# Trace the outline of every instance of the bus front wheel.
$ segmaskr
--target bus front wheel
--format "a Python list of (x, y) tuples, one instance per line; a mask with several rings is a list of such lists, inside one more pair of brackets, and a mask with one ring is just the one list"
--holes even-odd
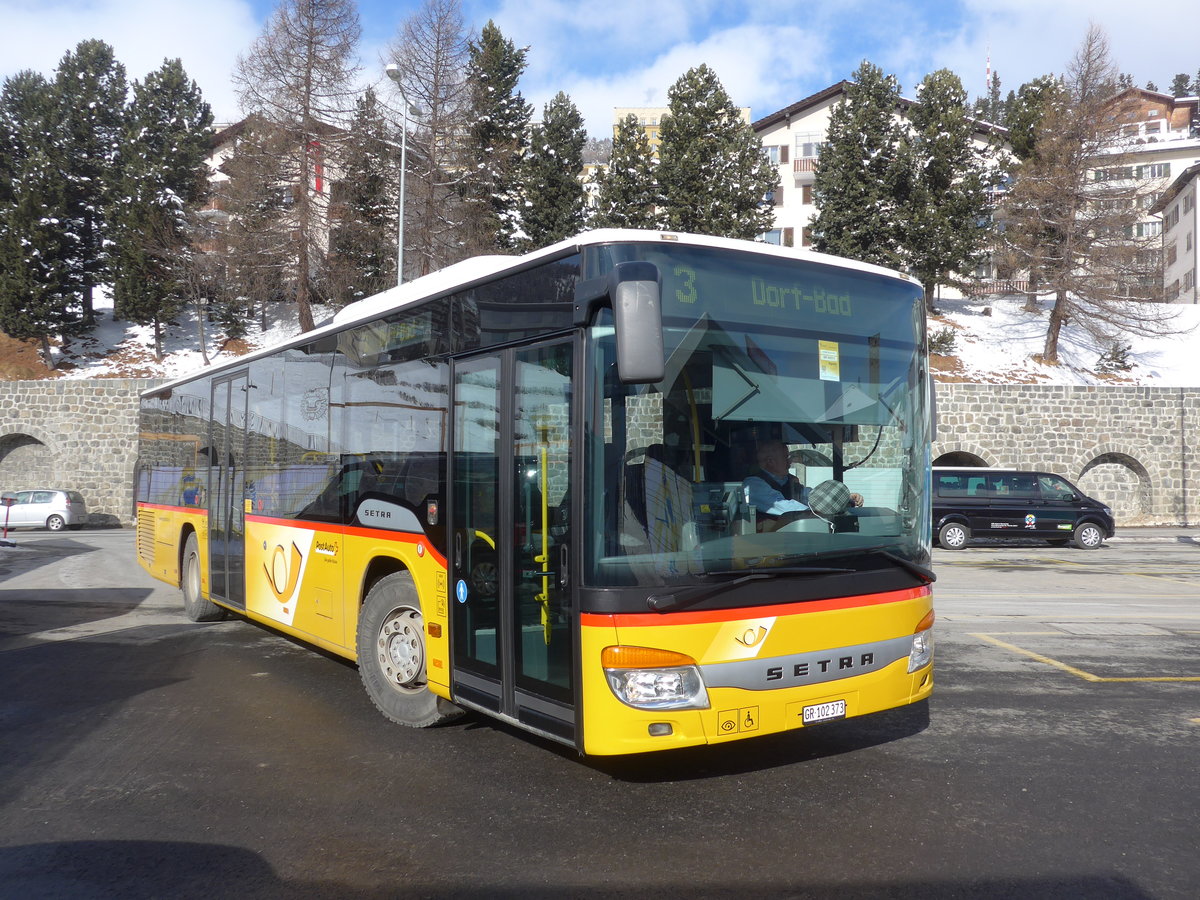
[(198, 539), (193, 531), (186, 541), (182, 560), (180, 585), (183, 595), (184, 610), (189, 619), (194, 622), (212, 622), (222, 620), (225, 616), (225, 609), (203, 597), (201, 586), (201, 568), (198, 550)]
[(451, 720), (461, 714), (462, 710), (430, 691), (427, 684), (425, 630), (419, 598), (411, 576), (406, 572), (397, 572), (383, 578), (370, 589), (360, 612), (357, 630), (357, 652), (360, 675), (368, 695), (377, 708), (391, 721), (411, 727), (427, 727)]

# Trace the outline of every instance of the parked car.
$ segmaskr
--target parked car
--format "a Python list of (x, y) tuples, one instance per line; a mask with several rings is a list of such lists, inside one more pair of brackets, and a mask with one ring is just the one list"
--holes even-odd
[(932, 508), (934, 532), (939, 544), (945, 549), (962, 549), (975, 537), (1042, 537), (1054, 544), (1073, 542), (1082, 549), (1095, 549), (1114, 534), (1115, 526), (1111, 508), (1086, 495), (1065, 479), (1052, 473), (1003, 469), (934, 467)]
[[(7, 524), (8, 528), (21, 527), (44, 527), (52, 531), (58, 531), (67, 528), (78, 529), (88, 522), (86, 504), (81, 494), (75, 491), (55, 489), (40, 489), (7, 493), (3, 496), (16, 498), (7, 511)], [(4, 510), (0, 507), (0, 525), (4, 520)]]

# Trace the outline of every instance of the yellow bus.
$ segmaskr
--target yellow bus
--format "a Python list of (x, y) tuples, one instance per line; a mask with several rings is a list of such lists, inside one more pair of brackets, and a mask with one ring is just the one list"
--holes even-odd
[[(920, 286), (880, 267), (760, 243), (647, 231), (592, 231), (526, 256), (473, 259), (351, 305), (314, 332), (143, 393), (136, 485), (138, 559), (149, 573), (182, 589), (184, 611), (195, 622), (240, 615), (356, 662), (367, 694), (385, 717), (408, 726), (431, 726), (473, 709), (591, 754), (628, 754), (743, 739), (880, 711), (923, 700), (933, 690), (929, 480), (930, 400)], [(782, 457), (782, 500), (763, 499), (762, 472), (771, 453)]]

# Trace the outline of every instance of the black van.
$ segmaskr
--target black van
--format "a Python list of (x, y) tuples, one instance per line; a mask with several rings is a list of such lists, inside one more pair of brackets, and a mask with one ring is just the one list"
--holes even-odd
[(1069, 540), (1082, 549), (1095, 549), (1115, 533), (1112, 509), (1085, 495), (1065, 479), (1051, 473), (985, 468), (948, 468), (934, 467), (932, 471), (932, 508), (934, 532), (939, 544), (945, 549), (962, 549), (973, 537), (1042, 537), (1055, 544), (1066, 544)]

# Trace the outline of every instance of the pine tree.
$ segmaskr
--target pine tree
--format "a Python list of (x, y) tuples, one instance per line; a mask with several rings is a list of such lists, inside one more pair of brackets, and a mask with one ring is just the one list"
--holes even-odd
[(326, 170), (327, 158), (336, 154), (337, 132), (333, 125), (349, 117), (356, 97), (357, 45), (361, 33), (355, 0), (280, 0), (271, 19), (248, 53), (239, 58), (234, 80), (243, 110), (270, 122), (291, 139), (282, 149), (290, 158), (297, 186), (294, 206), (287, 212), (292, 226), (286, 233), (292, 259), (288, 281), (292, 284), (301, 331), (310, 331), (314, 326), (312, 307), (315, 284), (326, 264), (325, 249), (330, 226)]
[(121, 176), (121, 145), (127, 89), (124, 66), (115, 60), (112, 48), (100, 40), (84, 40), (63, 57), (56, 72), (55, 85), (56, 116), (52, 129), (56, 145), (54, 154), (67, 182), (61, 225), (77, 248), (70, 262), (71, 277), (82, 304), (84, 327), (94, 326), (93, 293), (95, 286), (104, 282), (111, 274), (109, 219)]
[(991, 182), (985, 159), (972, 142), (976, 125), (966, 112), (967, 95), (957, 75), (944, 68), (925, 77), (918, 89), (918, 102), (909, 111), (910, 128), (904, 140), (911, 168), (911, 183), (905, 217), (905, 253), (909, 269), (924, 286), (926, 309), (931, 312), (936, 285), (947, 283), (951, 273), (967, 271), (974, 267), (987, 239), (987, 190)]
[(768, 199), (779, 187), (777, 170), (764, 155), (761, 140), (743, 120), (713, 70), (703, 64), (683, 74), (668, 91), (668, 113), (661, 122), (658, 175), (662, 224), (668, 229), (744, 239), (754, 239), (772, 228), (774, 211)]
[(6, 80), (0, 95), (0, 328), (12, 338), (39, 340), (45, 366), (54, 368), (49, 339), (77, 323), (77, 303), (69, 263), (75, 247), (58, 217), (64, 203), (65, 183), (54, 152), (50, 127), (54, 117), (53, 88), (37, 73), (25, 70)]
[(1187, 73), (1179, 73), (1174, 76), (1171, 84), (1170, 91), (1173, 97), (1183, 97), (1188, 96), (1191, 85), (1190, 78)]
[(1001, 99), (1001, 82), (998, 72), (992, 71), (990, 77), (987, 96), (976, 98), (973, 105), (974, 117), (988, 123), (1001, 126), (1005, 126), (1006, 104)]
[(896, 268), (904, 263), (902, 209), (911, 173), (901, 156), (902, 130), (895, 119), (900, 97), (897, 79), (864, 60), (847, 86), (844, 99), (831, 111), (827, 142), (821, 148), (816, 167), (813, 194), (818, 213), (812, 225), (815, 250)]
[(133, 85), (133, 97), (127, 113), (123, 191), (112, 216), (116, 248), (114, 255), (114, 299), (116, 316), (154, 328), (156, 358), (162, 359), (162, 329), (179, 311), (185, 302), (183, 269), (189, 264), (189, 211), (208, 189), (206, 159), (212, 114), (197, 85), (188, 78), (179, 59), (165, 60), (161, 68)]
[(1020, 160), (1028, 159), (1032, 155), (1036, 136), (1046, 109), (1055, 102), (1062, 88), (1059, 80), (1052, 75), (1044, 75), (1023, 84), (1015, 95), (1010, 92), (1006, 113), (1006, 126), (1009, 130), (1009, 141), (1013, 154)]
[(518, 48), (490, 21), (482, 29), (479, 41), (470, 43), (467, 81), (470, 93), (470, 128), (462, 149), (467, 175), (462, 189), (466, 206), (464, 228), (469, 255), (513, 250), (521, 225), (522, 201), (520, 187), (521, 165), (528, 146), (527, 135), (532, 108), (517, 89), (517, 84), (526, 66), (527, 48)]
[(565, 93), (559, 92), (545, 105), (542, 123), (534, 127), (524, 181), (526, 204), (524, 217), (525, 243), (526, 249), (536, 249), (567, 238), (583, 228), (586, 196), (579, 178), (582, 168), (582, 150), (586, 137), (582, 115)]
[(374, 294), (396, 283), (396, 257), (399, 154), (394, 151), (396, 139), (373, 89), (368, 88), (360, 99), (344, 145), (341, 202), (331, 247), (330, 297), (335, 304), (342, 305)]
[(630, 114), (618, 125), (607, 170), (598, 178), (598, 198), (597, 211), (591, 223), (596, 227), (612, 227), (654, 229), (659, 224), (655, 204), (658, 189), (652, 151), (647, 134), (640, 124), (636, 115)]

